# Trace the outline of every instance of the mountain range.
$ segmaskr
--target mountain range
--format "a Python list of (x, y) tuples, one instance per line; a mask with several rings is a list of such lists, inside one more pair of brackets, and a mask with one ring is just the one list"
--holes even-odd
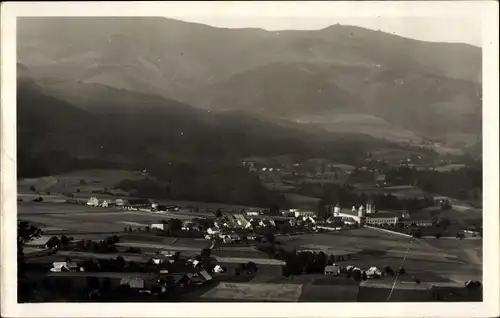
[(377, 139), (420, 143), (424, 139), (438, 140), (457, 147), (473, 144), (481, 134), (481, 49), (467, 44), (428, 43), (352, 26), (335, 25), (316, 31), (268, 31), (261, 29), (225, 29), (164, 18), (144, 17), (66, 17), (36, 18), (19, 18), (17, 27), (18, 77), (18, 114), (21, 120), (40, 122), (39, 128), (23, 125), (22, 138), (34, 142), (36, 129), (45, 137), (47, 132), (68, 132), (42, 145), (65, 145), (64, 138), (75, 148), (76, 139), (80, 154), (98, 153), (107, 148), (133, 153), (146, 144), (149, 151), (195, 156), (204, 153), (231, 151), (234, 157), (258, 153), (332, 151), (330, 142), (348, 149), (346, 140), (375, 145)]

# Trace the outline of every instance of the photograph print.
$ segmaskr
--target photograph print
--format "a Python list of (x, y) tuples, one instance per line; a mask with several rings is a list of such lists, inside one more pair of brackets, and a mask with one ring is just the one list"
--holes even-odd
[(17, 17), (17, 303), (94, 302), (481, 302), (483, 298), (482, 57), (481, 20), (438, 17), (371, 17), (327, 16), (254, 17), (172, 16), (158, 10), (158, 16), (69, 16)]

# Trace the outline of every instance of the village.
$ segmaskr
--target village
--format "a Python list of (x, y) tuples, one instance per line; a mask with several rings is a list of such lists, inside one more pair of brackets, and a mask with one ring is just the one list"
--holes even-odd
[[(164, 301), (182, 300), (211, 301), (223, 301), (235, 296), (228, 295), (227, 284), (236, 284), (249, 294), (239, 298), (267, 297), (267, 301), (282, 301), (291, 297), (296, 301), (312, 301), (310, 296), (321, 293), (318, 286), (349, 286), (351, 292), (346, 294), (333, 293), (327, 301), (342, 301), (349, 295), (351, 301), (372, 301), (379, 290), (390, 287), (394, 279), (401, 280), (397, 285), (401, 292), (394, 299), (431, 299), (455, 297), (459, 299), (477, 298), (481, 286), (479, 273), (473, 275), (472, 267), (462, 264), (464, 256), (454, 255), (458, 242), (471, 247), (480, 237), (480, 233), (462, 231), (460, 236), (449, 238), (450, 245), (436, 254), (436, 247), (426, 242), (437, 237), (421, 235), (424, 229), (436, 226), (430, 219), (415, 218), (407, 211), (379, 211), (370, 200), (364, 205), (343, 208), (338, 204), (325, 206), (327, 218), (318, 217), (317, 211), (302, 209), (273, 210), (258, 208), (206, 208), (177, 204), (166, 204), (150, 199), (101, 198), (92, 195), (88, 200), (73, 198), (57, 203), (47, 200), (19, 203), (19, 219), (41, 227), (43, 234), (37, 239), (26, 243), (24, 250), (26, 265), (38, 280), (45, 291), (49, 290), (56, 297), (68, 297), (68, 290), (76, 294), (72, 296), (82, 301), (118, 299), (118, 295), (124, 299), (158, 299)], [(278, 283), (290, 285), (291, 290), (265, 296), (261, 293), (264, 287)], [(445, 262), (451, 276), (432, 274), (429, 265), (436, 261)], [(404, 267), (401, 263), (402, 255), (408, 244), (413, 244), (414, 260), (411, 256)], [(310, 292), (297, 295), (297, 285), (308, 286)], [(471, 256), (477, 248), (468, 247), (465, 258)], [(435, 205), (445, 205), (450, 203), (442, 200)], [(421, 265), (424, 261), (426, 270), (422, 272)]]

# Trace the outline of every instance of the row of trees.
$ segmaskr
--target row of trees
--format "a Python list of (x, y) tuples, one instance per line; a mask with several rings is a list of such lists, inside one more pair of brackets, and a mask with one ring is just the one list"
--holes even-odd
[(112, 253), (117, 251), (117, 248), (115, 244), (119, 242), (119, 237), (115, 235), (106, 238), (97, 242), (92, 240), (82, 240), (77, 243), (75, 247), (82, 251), (88, 251), (98, 253)]
[(432, 193), (436, 193), (464, 200), (473, 200), (477, 201), (481, 199), (482, 177), (482, 168), (479, 166), (467, 166), (467, 167), (446, 172), (422, 170), (418, 170), (414, 168), (404, 167), (400, 167), (396, 169), (391, 169), (386, 172), (386, 181), (398, 184), (410, 184), (415, 185), (427, 192)]
[(146, 177), (140, 180), (123, 180), (116, 184), (115, 188), (130, 192), (136, 196), (162, 199), (183, 200), (206, 202), (220, 202), (255, 206), (268, 207), (274, 204), (281, 206), (287, 206), (286, 198), (278, 193), (267, 189), (261, 182), (258, 177), (239, 165), (229, 163), (225, 164), (212, 164), (189, 163), (172, 162), (168, 164), (152, 164), (148, 167), (149, 175), (154, 177)]

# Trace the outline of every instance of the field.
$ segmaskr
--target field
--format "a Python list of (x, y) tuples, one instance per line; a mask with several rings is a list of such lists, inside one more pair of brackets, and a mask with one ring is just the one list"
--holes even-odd
[[(138, 171), (116, 170), (90, 169), (92, 170), (81, 170), (53, 176), (23, 179), (18, 181), (18, 197), (25, 202), (30, 202), (39, 197), (43, 198), (45, 202), (59, 203), (64, 202), (69, 198), (64, 195), (71, 194), (77, 199), (86, 201), (90, 196), (97, 196), (100, 200), (105, 199), (130, 199), (127, 193), (115, 189), (116, 184), (124, 179), (137, 180), (151, 176)], [(164, 200), (155, 200), (161, 204), (174, 204), (182, 207), (191, 208), (197, 208), (204, 211), (199, 214), (207, 217), (208, 215), (213, 216), (212, 212), (219, 208), (223, 210), (236, 210), (247, 209), (250, 207), (231, 204)], [(102, 191), (107, 191), (112, 193), (104, 194), (98, 193)]]
[[(287, 249), (307, 249), (322, 250), (329, 254), (352, 253), (352, 260), (337, 262), (342, 265), (353, 265), (365, 269), (375, 266), (381, 269), (387, 266), (396, 269), (400, 267), (406, 254), (405, 268), (407, 273), (402, 279), (411, 280), (418, 278), (424, 283), (445, 283), (456, 282), (461, 284), (468, 279), (482, 280), (482, 263), (481, 240), (423, 239), (411, 239), (396, 234), (388, 233), (366, 228), (335, 232), (308, 234), (289, 236), (277, 235), (276, 239)], [(227, 273), (214, 275), (220, 283), (209, 291), (199, 297), (198, 301), (227, 301), (234, 300), (259, 301), (355, 301), (358, 289), (354, 282), (343, 277), (326, 277), (321, 274), (307, 274), (287, 278), (281, 275), (281, 261), (271, 259), (264, 254), (247, 245), (232, 245), (217, 244), (212, 253), (219, 263), (228, 268)], [(126, 224), (147, 225), (177, 215), (176, 213), (162, 214), (106, 208), (93, 208), (82, 205), (63, 203), (45, 203), (21, 202), (18, 206), (18, 218), (31, 221), (45, 230), (45, 235), (64, 234), (87, 239), (98, 240), (114, 232), (121, 236), (119, 247), (140, 247), (145, 254), (134, 254), (119, 252), (126, 260), (144, 262), (151, 257), (154, 252), (164, 249), (181, 251), (183, 255), (191, 257), (210, 246), (211, 242), (203, 239), (162, 237), (139, 232), (123, 234), (123, 229)], [(55, 255), (30, 258), (29, 263), (38, 263), (46, 267), (52, 262), (70, 257), (75, 260), (87, 258), (116, 258), (117, 253), (102, 254), (88, 252), (60, 251)], [(235, 276), (235, 270), (239, 264), (254, 261), (258, 267), (258, 274)]]
[(317, 205), (320, 200), (319, 198), (310, 197), (296, 194), (289, 193), (285, 193), (285, 196), (287, 200), (291, 205), (295, 207), (302, 208), (316, 209)]
[(409, 238), (366, 228), (348, 231), (305, 235), (301, 235), (280, 239), (285, 246), (292, 248), (303, 248), (313, 245), (323, 246), (328, 244), (332, 250), (357, 252), (352, 260), (340, 262), (341, 264), (358, 266), (363, 269), (367, 269), (373, 265), (383, 269), (386, 265), (392, 268), (399, 268), (404, 258), (407, 249), (410, 248), (404, 266), (407, 272), (424, 281), (464, 281), (465, 277), (481, 279), (482, 273), (482, 261), (480, 252), (481, 248), (481, 240), (468, 241), (452, 240), (410, 240)]
[(82, 193), (92, 193), (92, 191), (101, 191), (105, 189), (114, 189), (115, 185), (122, 180), (127, 179), (134, 180), (144, 178), (141, 172), (128, 171), (124, 170), (102, 170), (95, 169), (91, 170), (84, 170), (67, 173), (59, 175), (53, 176), (20, 180), (18, 183), (18, 191), (26, 193), (30, 192), (30, 188), (33, 187), (38, 191), (45, 192), (68, 193), (76, 193), (78, 189)]
[(217, 301), (237, 301), (244, 299), (247, 301), (284, 302), (294, 302), (298, 300), (302, 292), (302, 285), (292, 284), (273, 284), (229, 283), (223, 282), (200, 297), (204, 300), (204, 298)]

